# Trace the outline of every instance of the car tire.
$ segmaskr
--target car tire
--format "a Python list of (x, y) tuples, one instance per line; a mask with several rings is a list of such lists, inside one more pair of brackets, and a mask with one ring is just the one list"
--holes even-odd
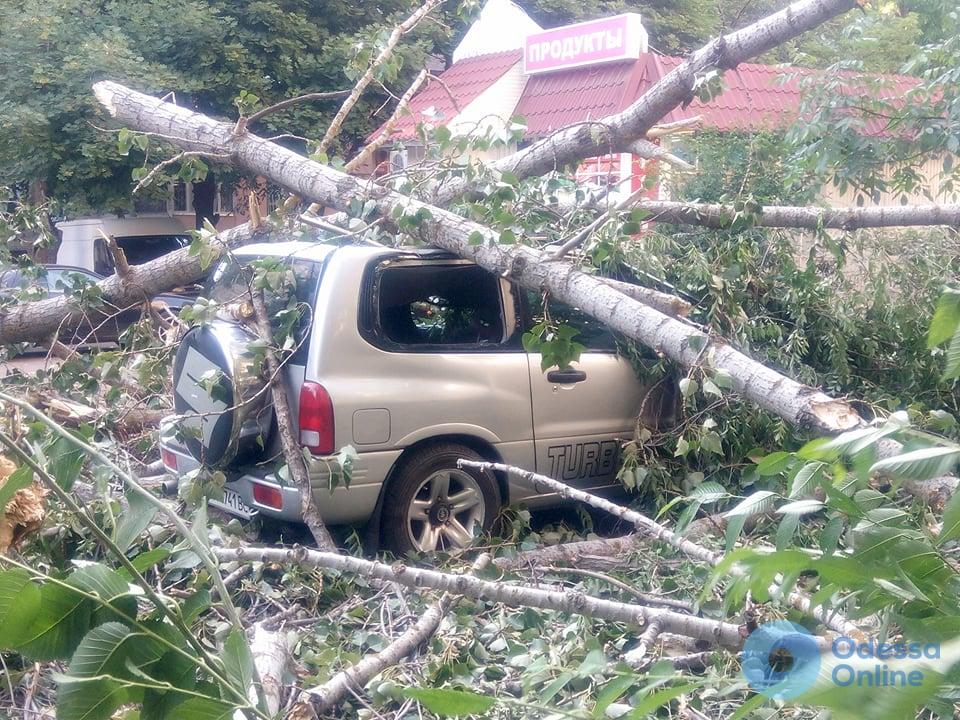
[(408, 458), (404, 459), (396, 474), (385, 490), (382, 519), (382, 536), (386, 547), (399, 555), (415, 552), (445, 551), (465, 547), (473, 541), (472, 527), (479, 524), (482, 530), (489, 530), (499, 514), (502, 502), (498, 484), (493, 472), (461, 469), (457, 467), (457, 459), (484, 461), (483, 457), (469, 447), (457, 443), (442, 442), (417, 450)]

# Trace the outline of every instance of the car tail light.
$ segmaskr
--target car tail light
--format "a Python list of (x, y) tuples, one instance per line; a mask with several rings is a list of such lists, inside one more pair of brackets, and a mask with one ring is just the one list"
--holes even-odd
[(312, 453), (318, 455), (328, 455), (334, 452), (334, 422), (332, 402), (330, 397), (325, 388), (317, 382), (304, 382), (301, 387), (299, 403), (299, 416), (300, 442)]
[(283, 502), (281, 490), (277, 487), (261, 484), (253, 482), (253, 498), (258, 504), (263, 505), (279, 510), (283, 508)]
[(175, 453), (168, 449), (162, 447), (161, 456), (162, 463), (165, 468), (177, 473), (178, 467), (177, 457)]

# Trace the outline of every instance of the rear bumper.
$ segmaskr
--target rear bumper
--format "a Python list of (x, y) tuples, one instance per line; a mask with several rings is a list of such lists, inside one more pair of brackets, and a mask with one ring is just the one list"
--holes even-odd
[[(331, 472), (339, 467), (335, 457), (314, 457), (307, 463), (314, 500), (319, 508), (323, 522), (333, 525), (366, 522), (374, 512), (383, 482), (400, 454), (400, 450), (388, 452), (361, 453), (354, 462), (349, 488), (341, 484), (331, 493), (329, 489)], [(241, 467), (225, 471), (227, 479), (225, 488), (237, 494), (250, 511), (239, 510), (226, 502), (211, 500), (209, 504), (231, 514), (249, 519), (258, 515), (291, 522), (303, 522), (300, 491), (280, 477), (276, 470), (276, 463), (270, 465)], [(173, 436), (170, 422), (165, 420), (161, 425), (160, 446), (165, 469), (178, 480), (201, 466)], [(271, 503), (259, 501), (257, 495)]]

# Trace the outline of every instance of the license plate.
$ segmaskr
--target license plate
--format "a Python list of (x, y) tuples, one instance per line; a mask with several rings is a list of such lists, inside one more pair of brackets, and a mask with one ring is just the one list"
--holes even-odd
[(210, 500), (209, 504), (232, 514), (248, 519), (255, 517), (259, 513), (256, 509), (249, 506), (244, 502), (241, 495), (232, 489), (224, 488), (224, 497), (222, 501), (214, 500)]

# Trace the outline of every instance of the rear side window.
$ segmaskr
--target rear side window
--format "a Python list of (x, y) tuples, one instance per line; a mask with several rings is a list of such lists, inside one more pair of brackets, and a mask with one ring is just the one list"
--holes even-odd
[(404, 264), (380, 266), (374, 273), (372, 292), (374, 318), (369, 329), (376, 343), (390, 349), (406, 350), (447, 349), (476, 350), (501, 346), (509, 339), (513, 329), (505, 327), (500, 281), (496, 276), (473, 264)]
[[(298, 364), (305, 363), (309, 348), (309, 335), (312, 327), (314, 306), (322, 272), (322, 263), (297, 259), (285, 258), (277, 270), (270, 270), (277, 275), (269, 280), (278, 287), (289, 288), (289, 292), (265, 293), (265, 302), (267, 311), (275, 330), (293, 303), (299, 311), (294, 336), (298, 346), (291, 361)], [(249, 264), (259, 258), (250, 256), (237, 259), (227, 259), (220, 264), (208, 282), (206, 296), (221, 305), (225, 306), (249, 300), (249, 285), (253, 278), (254, 268)]]

